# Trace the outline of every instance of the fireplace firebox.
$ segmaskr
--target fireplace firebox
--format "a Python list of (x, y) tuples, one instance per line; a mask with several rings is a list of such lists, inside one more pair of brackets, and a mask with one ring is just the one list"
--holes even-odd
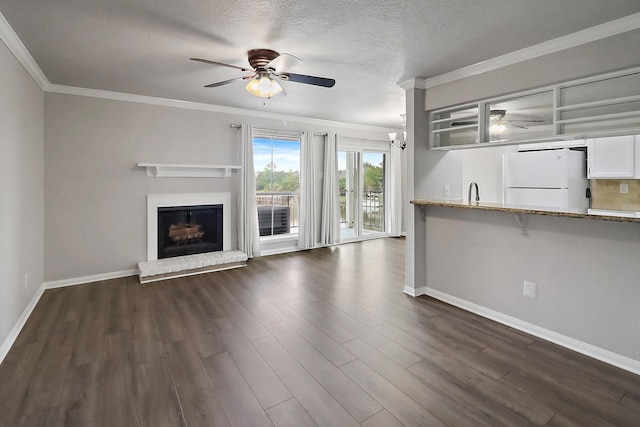
[(185, 206), (157, 207), (158, 246), (157, 259), (159, 259), (217, 251), (223, 251), (223, 204), (213, 205)]

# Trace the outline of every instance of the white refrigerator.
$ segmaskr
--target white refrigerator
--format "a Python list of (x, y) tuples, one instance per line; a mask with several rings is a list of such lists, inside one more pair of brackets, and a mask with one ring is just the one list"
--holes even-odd
[(589, 208), (589, 201), (587, 194), (588, 183), (586, 172), (586, 157), (583, 151), (561, 149), (557, 150), (534, 151), (510, 153), (504, 153), (503, 158), (504, 202), (509, 205), (517, 205), (533, 207), (543, 207), (559, 209), (566, 208)]

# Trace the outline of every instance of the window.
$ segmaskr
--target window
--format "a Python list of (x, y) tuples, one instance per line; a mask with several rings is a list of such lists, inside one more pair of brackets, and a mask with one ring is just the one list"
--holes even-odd
[(277, 131), (254, 131), (253, 138), (254, 164), (256, 176), (256, 196), (260, 236), (265, 238), (278, 235), (297, 235), (298, 231), (299, 217), (301, 143), (301, 134), (284, 133)]

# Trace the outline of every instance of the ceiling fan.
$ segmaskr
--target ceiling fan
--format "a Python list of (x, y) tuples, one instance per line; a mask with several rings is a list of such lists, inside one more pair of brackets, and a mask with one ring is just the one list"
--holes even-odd
[(294, 82), (330, 88), (336, 84), (334, 79), (291, 73), (287, 70), (301, 63), (300, 59), (292, 55), (285, 53), (280, 54), (272, 50), (266, 49), (253, 49), (248, 51), (248, 61), (251, 68), (238, 66), (200, 58), (190, 58), (190, 60), (233, 68), (245, 72), (250, 72), (251, 74), (230, 79), (206, 85), (205, 87), (217, 87), (229, 84), (239, 80), (250, 80), (246, 87), (247, 91), (256, 96), (267, 98), (277, 95), (281, 93), (286, 94), (277, 80)]
[[(523, 129), (528, 129), (528, 127), (522, 125), (522, 123), (545, 123), (545, 120), (506, 120), (505, 118), (507, 110), (502, 109), (490, 110), (490, 126), (493, 132), (498, 133), (505, 130), (507, 126)], [(477, 125), (478, 121), (461, 121), (459, 122), (452, 122), (451, 127), (471, 125)], [(514, 123), (521, 123), (519, 125)]]

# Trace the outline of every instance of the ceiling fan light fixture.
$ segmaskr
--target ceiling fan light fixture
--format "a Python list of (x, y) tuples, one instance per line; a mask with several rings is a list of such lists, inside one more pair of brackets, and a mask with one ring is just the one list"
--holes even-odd
[(283, 89), (278, 83), (278, 82), (266, 75), (262, 75), (252, 79), (246, 86), (246, 90), (253, 95), (258, 97), (267, 98), (272, 97), (281, 93)]
[(502, 109), (497, 109), (495, 110), (490, 110), (490, 122), (495, 122), (500, 121), (505, 118), (506, 112), (506, 110)]
[(336, 84), (335, 79), (291, 73), (287, 70), (303, 62), (299, 58), (287, 53), (279, 53), (269, 49), (252, 49), (247, 52), (248, 58), (251, 69), (201, 58), (190, 58), (191, 60), (208, 64), (236, 69), (242, 71), (253, 71), (253, 76), (241, 76), (206, 85), (207, 89), (226, 85), (239, 80), (250, 80), (246, 86), (246, 90), (256, 97), (269, 98), (281, 94), (285, 97), (286, 93), (278, 81), (282, 80), (309, 85), (330, 88)]
[(507, 130), (507, 126), (501, 122), (495, 122), (490, 125), (490, 133), (493, 135), (498, 135), (503, 133)]

